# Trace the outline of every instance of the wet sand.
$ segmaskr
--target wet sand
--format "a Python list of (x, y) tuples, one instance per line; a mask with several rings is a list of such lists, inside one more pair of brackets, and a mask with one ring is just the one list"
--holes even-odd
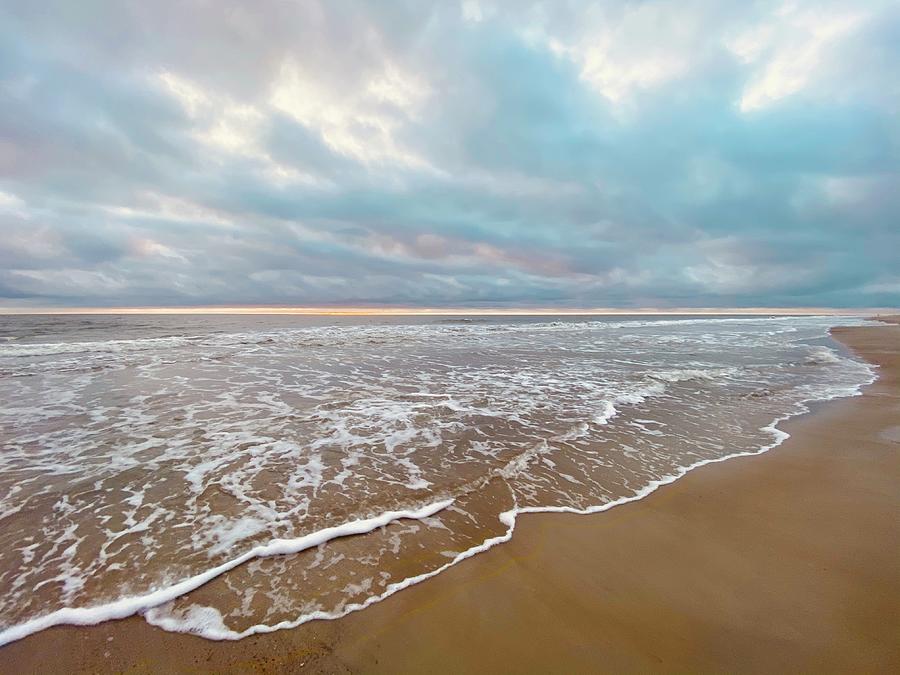
[(733, 671), (900, 672), (900, 326), (835, 329), (834, 336), (880, 367), (878, 381), (865, 389), (863, 396), (821, 404), (812, 413), (780, 425), (793, 436), (769, 454), (705, 466), (640, 501), (591, 516), (546, 514), (521, 517), (513, 540), (368, 609), (332, 622), (319, 622), (234, 643), (218, 643), (156, 630), (137, 618), (86, 628), (53, 628), (0, 649), (0, 672), (464, 672)]

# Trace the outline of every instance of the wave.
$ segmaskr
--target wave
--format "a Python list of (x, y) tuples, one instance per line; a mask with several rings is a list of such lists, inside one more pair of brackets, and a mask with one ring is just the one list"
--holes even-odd
[(190, 342), (191, 338), (187, 337), (169, 337), (165, 338), (145, 338), (125, 340), (116, 340), (52, 343), (30, 343), (0, 346), (0, 356), (7, 357), (23, 357), (50, 356), (60, 354), (78, 354), (92, 352), (121, 352), (134, 351), (158, 348), (165, 349), (181, 346)]
[[(648, 319), (573, 321), (548, 320), (543, 322), (496, 322), (487, 318), (454, 318), (439, 320), (432, 324), (321, 326), (279, 331), (251, 332), (181, 336), (174, 335), (158, 337), (75, 342), (12, 343), (19, 338), (4, 338), (4, 343), (0, 343), (0, 357), (28, 357), (95, 352), (117, 353), (153, 349), (168, 349), (187, 346), (215, 345), (219, 346), (240, 345), (249, 346), (269, 343), (311, 340), (309, 346), (334, 346), (341, 341), (361, 338), (365, 340), (398, 338), (409, 333), (451, 333), (478, 334), (496, 330), (527, 331), (590, 330), (729, 323), (750, 324), (764, 322), (790, 322), (797, 317), (772, 317), (768, 316), (740, 317), (715, 316), (680, 319)], [(793, 326), (785, 326), (785, 331), (796, 330)]]
[(657, 371), (649, 374), (651, 378), (665, 382), (673, 383), (677, 383), (701, 380), (714, 381), (737, 374), (740, 369), (731, 367), (729, 368), (720, 368), (698, 369), (694, 368), (684, 369), (673, 369)]
[(433, 515), (453, 504), (453, 499), (439, 501), (414, 510), (388, 511), (374, 517), (352, 521), (292, 539), (275, 539), (263, 545), (257, 546), (237, 557), (172, 585), (143, 595), (122, 598), (105, 604), (88, 607), (67, 607), (0, 631), (0, 647), (50, 627), (63, 624), (78, 625), (94, 625), (108, 620), (124, 618), (150, 609), (184, 595), (204, 585), (213, 579), (255, 558), (294, 554), (338, 538), (367, 533), (401, 519), (422, 519)]
[(835, 350), (825, 346), (814, 346), (806, 362), (807, 365), (821, 365), (838, 364), (842, 362), (842, 359)]
[[(867, 365), (869, 376), (867, 380), (853, 387), (837, 387), (832, 391), (798, 402), (795, 409), (777, 418), (760, 429), (773, 437), (773, 441), (754, 450), (736, 452), (721, 457), (701, 460), (679, 468), (671, 474), (651, 481), (644, 487), (630, 495), (582, 509), (566, 506), (515, 507), (499, 514), (498, 518), (506, 528), (505, 532), (457, 554), (452, 560), (433, 570), (390, 584), (384, 592), (370, 596), (363, 601), (344, 605), (342, 609), (333, 611), (318, 610), (301, 615), (295, 619), (274, 624), (257, 624), (237, 632), (225, 626), (222, 616), (215, 608), (193, 605), (181, 612), (173, 611), (157, 606), (144, 612), (144, 617), (150, 624), (171, 632), (191, 633), (210, 640), (239, 640), (252, 635), (294, 628), (314, 620), (334, 620), (364, 609), (385, 599), (404, 589), (436, 576), (463, 561), (498, 545), (510, 541), (514, 533), (518, 516), (530, 513), (564, 513), (576, 515), (591, 515), (646, 498), (663, 486), (673, 483), (690, 472), (707, 465), (724, 462), (735, 458), (757, 456), (780, 446), (791, 435), (778, 428), (779, 424), (793, 417), (809, 412), (809, 403), (843, 397), (860, 395), (862, 387), (872, 383), (877, 379), (874, 369)], [(511, 474), (528, 466), (518, 458), (504, 468), (504, 472)]]

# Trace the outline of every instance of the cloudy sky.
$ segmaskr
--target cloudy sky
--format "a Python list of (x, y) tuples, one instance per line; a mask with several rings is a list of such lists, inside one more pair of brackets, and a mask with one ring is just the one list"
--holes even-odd
[(121, 2), (0, 0), (0, 306), (336, 305), (633, 307), (642, 306), (897, 306), (900, 302), (900, 2), (867, 1), (498, 2), (186, 1)]

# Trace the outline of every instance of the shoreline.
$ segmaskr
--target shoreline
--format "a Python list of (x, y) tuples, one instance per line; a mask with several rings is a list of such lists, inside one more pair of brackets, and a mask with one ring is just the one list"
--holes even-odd
[[(0, 631), (0, 648), (55, 626), (93, 626), (134, 616), (141, 617), (151, 625), (171, 632), (195, 635), (214, 641), (235, 641), (299, 627), (312, 621), (341, 619), (383, 601), (401, 591), (439, 575), (457, 564), (511, 540), (521, 514), (556, 514), (593, 515), (646, 498), (658, 490), (709, 464), (721, 463), (736, 458), (760, 455), (777, 447), (791, 436), (777, 426), (796, 417), (811, 413), (812, 409), (836, 399), (860, 395), (860, 389), (876, 380), (875, 368), (866, 362), (871, 379), (847, 390), (835, 390), (826, 398), (815, 397), (797, 401), (792, 408), (758, 429), (772, 436), (771, 442), (752, 449), (700, 460), (688, 465), (676, 467), (673, 472), (651, 481), (636, 492), (602, 503), (579, 508), (571, 506), (518, 506), (498, 514), (499, 521), (506, 528), (504, 532), (458, 553), (453, 559), (439, 567), (388, 585), (385, 592), (351, 603), (338, 610), (318, 610), (290, 620), (252, 625), (241, 631), (221, 627), (206, 627), (200, 632), (185, 630), (178, 622), (156, 612), (156, 608), (201, 588), (220, 576), (257, 558), (294, 554), (334, 539), (356, 534), (363, 534), (401, 519), (418, 520), (444, 510), (453, 504), (453, 498), (431, 503), (413, 510), (391, 511), (329, 527), (292, 539), (274, 539), (194, 575), (141, 595), (125, 596), (113, 601), (87, 607), (65, 607)], [(829, 335), (830, 343), (839, 350), (851, 351)], [(619, 412), (610, 404), (608, 417), (616, 416)]]
[(37, 308), (0, 306), (0, 316), (133, 315), (216, 315), (321, 316), (565, 316), (801, 316), (823, 315), (868, 316), (882, 312), (884, 308), (862, 308), (856, 309), (825, 307), (754, 307), (744, 308), (690, 307), (660, 308), (646, 307), (630, 308), (576, 307), (567, 309), (539, 307), (502, 308), (446, 307), (440, 308), (390, 307), (282, 307), (277, 306), (217, 307), (49, 307)]
[[(547, 512), (516, 524), (527, 532), (400, 594), (335, 621), (309, 623), (295, 629), (247, 638), (237, 643), (218, 643), (187, 635), (163, 633), (137, 617), (88, 628), (63, 626), (38, 633), (0, 649), (0, 667), (7, 672), (43, 672), (55, 670), (118, 670), (142, 668), (182, 671), (253, 669), (269, 672), (306, 665), (327, 670), (419, 670), (455, 663), (464, 671), (487, 669), (545, 669), (564, 664), (566, 669), (597, 668), (747, 669), (748, 660), (675, 663), (661, 656), (659, 644), (648, 648), (653, 630), (628, 636), (625, 644), (608, 636), (623, 633), (623, 618), (649, 620), (634, 610), (617, 619), (609, 613), (611, 597), (620, 605), (630, 584), (640, 594), (643, 585), (658, 582), (652, 574), (635, 578), (633, 569), (653, 562), (640, 556), (622, 557), (617, 568), (604, 561), (601, 575), (619, 579), (597, 582), (595, 560), (607, 558), (621, 521), (673, 544), (671, 532), (653, 530), (653, 518), (684, 526), (661, 506), (676, 499), (700, 500), (709, 483), (732, 481), (740, 492), (744, 474), (724, 467), (740, 466), (758, 478), (759, 464), (775, 459), (789, 465), (817, 435), (820, 443), (829, 436), (815, 427), (844, 426), (847, 407), (870, 416), (877, 404), (889, 399), (896, 413), (899, 327), (837, 328), (834, 335), (865, 359), (879, 363), (882, 377), (858, 396), (814, 404), (812, 412), (790, 417), (784, 425), (791, 438), (773, 448), (704, 463), (704, 471), (688, 470), (642, 498), (632, 498), (628, 509), (613, 509), (601, 518), (587, 519)], [(900, 663), (896, 649), (876, 649), (881, 660), (848, 662), (848, 666), (871, 667)], [(831, 661), (769, 661), (772, 668), (826, 668), (837, 663)], [(884, 481), (897, 477), (897, 453), (880, 458), (888, 465), (878, 468)], [(720, 549), (720, 540), (692, 540), (689, 527), (685, 534), (693, 550)], [(712, 506), (692, 513), (694, 517), (728, 520)], [(567, 590), (575, 608), (563, 608), (551, 591)], [(546, 636), (553, 622), (569, 627), (571, 635)], [(888, 582), (887, 602), (897, 599), (897, 573)], [(553, 552), (557, 547), (582, 560), (580, 568)], [(897, 507), (896, 490), (888, 490), (883, 499), (889, 507)], [(887, 566), (896, 571), (899, 547), (895, 546)], [(471, 616), (492, 618), (488, 625), (472, 626)], [(646, 546), (628, 532), (620, 543)], [(578, 635), (575, 653), (559, 650)], [(501, 660), (489, 652), (501, 644), (507, 646)], [(540, 558), (542, 572), (536, 576), (529, 565)], [(759, 456), (756, 463), (739, 462), (740, 456)], [(450, 649), (446, 637), (455, 636), (462, 641)], [(881, 446), (889, 449), (899, 441), (886, 439)], [(509, 616), (510, 607), (520, 607), (521, 615)], [(671, 631), (656, 636), (664, 642), (671, 637)], [(474, 658), (480, 650), (487, 650), (486, 659)], [(897, 526), (885, 532), (897, 539)], [(590, 640), (590, 626), (598, 629), (594, 640)], [(756, 536), (769, 534), (757, 524)], [(886, 628), (900, 626), (895, 616)], [(585, 592), (571, 592), (581, 582)], [(540, 653), (534, 651), (535, 644), (544, 645)], [(715, 594), (706, 601), (723, 600)]]

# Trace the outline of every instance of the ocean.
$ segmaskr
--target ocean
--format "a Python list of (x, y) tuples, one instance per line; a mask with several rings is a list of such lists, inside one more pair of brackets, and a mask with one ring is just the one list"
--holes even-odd
[(139, 613), (152, 625), (214, 639), (234, 639), (357, 611), (512, 537), (519, 514), (544, 511), (596, 512), (636, 499), (704, 464), (767, 450), (787, 437), (776, 425), (819, 401), (854, 395), (875, 377), (874, 370), (828, 337), (829, 326), (865, 323), (853, 317), (510, 317), (357, 317), (138, 315), (0, 316), (0, 589), (0, 645), (61, 623), (88, 624)]

